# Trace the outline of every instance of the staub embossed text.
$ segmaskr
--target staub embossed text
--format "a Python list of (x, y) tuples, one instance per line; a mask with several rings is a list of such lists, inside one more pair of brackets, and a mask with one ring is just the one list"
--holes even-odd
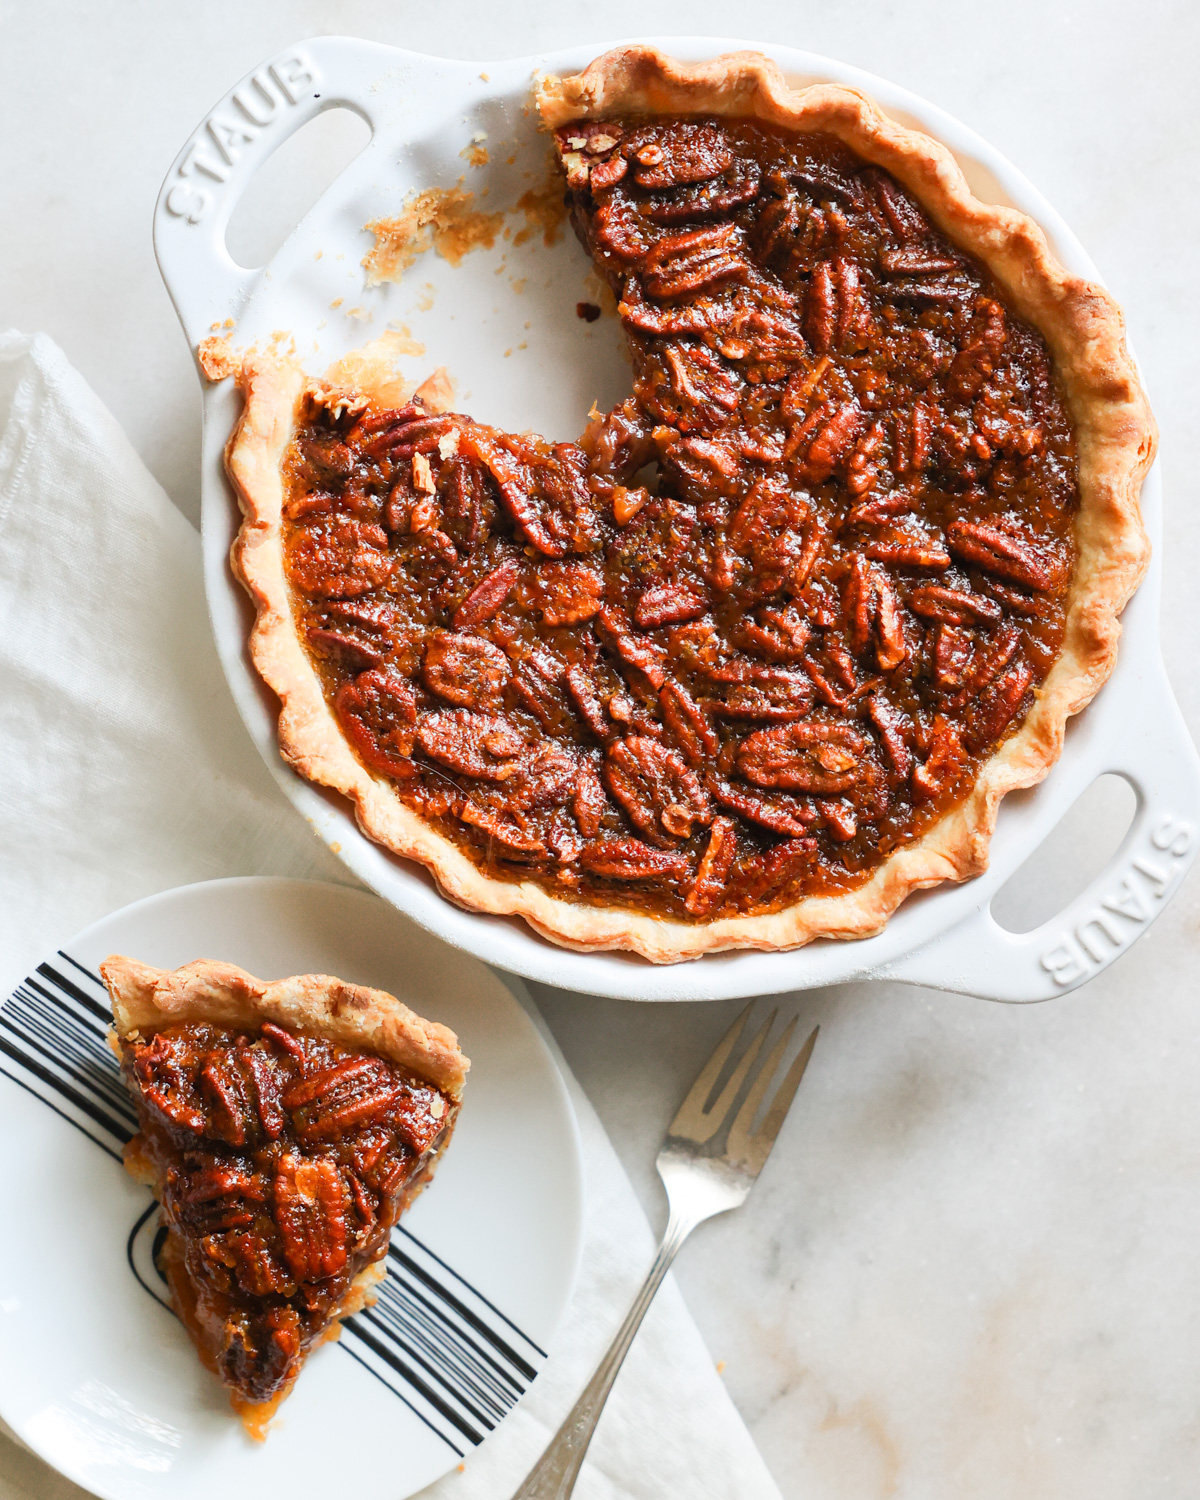
[(293, 107), (319, 82), (319, 72), (306, 52), (295, 51), (256, 72), (206, 119), (179, 159), (174, 182), (165, 196), (166, 212), (193, 225), (201, 222), (214, 202), (215, 186), (225, 183), (248, 145), (257, 140), (279, 117)]
[(1123, 869), (1119, 869), (1110, 892), (1096, 906), (1088, 910), (1071, 932), (1060, 934), (1058, 941), (1040, 956), (1042, 966), (1060, 986), (1072, 985), (1091, 971), (1105, 967), (1147, 925), (1179, 881), (1188, 866), (1194, 831), (1187, 821), (1164, 814), (1149, 837), (1149, 847), (1132, 854)]

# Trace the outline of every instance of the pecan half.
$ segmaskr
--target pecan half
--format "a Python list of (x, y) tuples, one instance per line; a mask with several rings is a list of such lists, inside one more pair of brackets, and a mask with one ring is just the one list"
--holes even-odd
[(687, 856), (651, 846), (632, 838), (599, 841), (585, 846), (579, 857), (580, 864), (594, 875), (617, 880), (650, 880), (677, 879), (687, 875), (691, 867)]
[[(254, 1224), (269, 1192), (269, 1183), (260, 1173), (249, 1171), (235, 1159), (231, 1163), (217, 1162), (202, 1166), (177, 1182), (172, 1193), (172, 1206), (181, 1222), (200, 1235), (213, 1235)], [(216, 1060), (210, 1055), (206, 1067)]]
[(283, 1245), (284, 1258), (297, 1281), (315, 1281), (335, 1274), (345, 1266), (348, 1257), (347, 1244), (348, 1237), (346, 1191), (335, 1164), (329, 1159), (306, 1160), (291, 1154), (281, 1157), (273, 1184), (274, 1217)]
[(494, 704), (510, 676), (509, 663), (503, 651), (491, 642), (478, 635), (440, 631), (432, 636), (426, 648), (422, 672), (424, 682), (431, 692), (460, 707), (482, 709)]
[(959, 726), (942, 715), (934, 719), (929, 749), (924, 762), (914, 767), (911, 774), (911, 783), (915, 797), (920, 801), (932, 799), (957, 780), (965, 759)]
[(232, 1050), (211, 1055), (205, 1063), (198, 1076), (200, 1091), (209, 1106), (210, 1129), (230, 1146), (243, 1146), (249, 1137), (255, 1135), (258, 1118), (252, 1078), (238, 1054)]
[(950, 389), (958, 396), (971, 396), (976, 394), (995, 371), (1007, 338), (1006, 322), (1003, 307), (993, 299), (983, 297), (978, 301), (974, 336), (956, 355), (952, 363), (949, 376)]
[(865, 760), (869, 745), (867, 738), (846, 724), (802, 722), (778, 726), (754, 732), (740, 746), (737, 755), (739, 769), (746, 778), (760, 786), (827, 795), (850, 790), (869, 776), (871, 766)]
[(466, 799), (457, 805), (456, 812), (460, 820), (477, 828), (502, 846), (509, 856), (544, 855), (548, 852), (548, 847), (544, 840), (524, 830), (509, 817), (506, 812), (478, 804), (470, 799)]
[(862, 412), (852, 403), (845, 403), (828, 413), (822, 409), (808, 439), (805, 456), (800, 463), (800, 472), (809, 483), (821, 483), (829, 479), (835, 471), (849, 456), (863, 424)]
[(462, 547), (473, 548), (486, 539), (494, 512), (494, 488), (486, 467), (465, 457), (456, 457), (443, 467), (440, 490), (444, 525), (452, 539)]
[(288, 575), (293, 586), (303, 593), (334, 599), (349, 598), (366, 593), (383, 583), (391, 575), (393, 564), (387, 550), (389, 538), (381, 526), (335, 514), (317, 524), (298, 529), (288, 544), (285, 555)]
[(635, 826), (648, 838), (660, 842), (664, 834), (670, 838), (688, 837), (694, 824), (707, 824), (712, 818), (711, 804), (697, 777), (680, 755), (645, 736), (629, 736), (608, 747), (602, 773), (608, 791), (626, 810)]
[[(655, 195), (646, 206), (647, 217), (659, 224), (676, 224), (718, 218), (747, 203), (752, 202), (758, 193), (759, 177), (757, 171), (744, 169), (740, 174), (683, 187), (670, 194)], [(596, 173), (593, 168), (592, 178), (594, 184)]]
[(719, 740), (706, 713), (686, 689), (679, 682), (669, 681), (659, 691), (659, 705), (663, 721), (675, 738), (684, 755), (691, 764), (696, 765), (715, 755), (719, 748)]
[(813, 270), (806, 307), (806, 327), (811, 344), (818, 354), (825, 354), (845, 343), (856, 323), (861, 295), (861, 277), (857, 266), (853, 260), (838, 258), (832, 261), (820, 261)]
[(519, 813), (564, 806), (572, 801), (581, 774), (581, 768), (576, 756), (555, 743), (546, 743), (532, 750), (522, 762), (519, 774), (503, 788), (507, 805)]
[(909, 411), (898, 410), (893, 416), (893, 469), (897, 475), (924, 470), (929, 465), (932, 448), (932, 438), (935, 409), (928, 400), (917, 400)]
[(324, 658), (335, 657), (341, 660), (349, 670), (356, 672), (381, 665), (386, 657), (375, 644), (363, 641), (357, 636), (316, 626), (308, 626), (304, 632), (309, 645), (316, 655)]
[(643, 629), (695, 619), (704, 614), (707, 608), (707, 600), (682, 583), (670, 582), (649, 589), (640, 596), (634, 610), (634, 622)]
[(502, 503), (531, 546), (548, 557), (563, 557), (569, 550), (589, 547), (595, 540), (595, 524), (583, 473), (586, 460), (581, 451), (565, 443), (538, 455), (535, 463), (512, 452), (511, 441), (476, 428), (463, 437), (463, 446), (485, 464), (497, 486)]
[(713, 776), (708, 779), (708, 785), (715, 800), (722, 806), (775, 833), (791, 836), (805, 835), (816, 820), (816, 814), (811, 805), (786, 795), (768, 795), (738, 787)]
[(952, 553), (962, 560), (1024, 587), (1040, 590), (1053, 589), (1062, 582), (1064, 569), (1059, 559), (1039, 548), (1025, 536), (999, 527), (957, 519), (949, 525), (946, 532), (947, 543)]
[(919, 238), (929, 228), (924, 216), (885, 171), (872, 167), (862, 173), (862, 177), (872, 188), (886, 225), (903, 241)]
[(939, 570), (947, 569), (951, 563), (951, 556), (932, 539), (911, 535), (870, 542), (862, 549), (868, 558), (901, 567), (915, 567)]
[(855, 553), (850, 560), (843, 602), (844, 615), (851, 650), (860, 657), (873, 641), (878, 665), (883, 672), (893, 670), (907, 658), (908, 650), (904, 636), (902, 612), (894, 586), (886, 573), (870, 565), (861, 554)]
[(817, 847), (817, 839), (810, 837), (793, 837), (754, 859), (745, 868), (745, 883), (747, 894), (752, 901), (760, 902), (773, 894), (811, 866)]
[(603, 741), (611, 737), (613, 730), (601, 700), (597, 693), (590, 674), (579, 665), (572, 665), (565, 670), (564, 679), (569, 695), (580, 716), (597, 739)]
[(725, 894), (726, 884), (737, 846), (736, 826), (730, 818), (718, 817), (712, 821), (708, 843), (699, 865), (696, 877), (688, 892), (685, 902), (688, 911), (695, 915), (701, 915), (716, 906)]
[(383, 1120), (397, 1100), (404, 1094), (406, 1086), (383, 1059), (364, 1055), (350, 1055), (294, 1084), (282, 1094), (282, 1107), (291, 1114), (294, 1129), (301, 1140), (311, 1143), (340, 1137), (348, 1131)]
[(958, 687), (962, 682), (973, 659), (973, 640), (969, 633), (954, 624), (943, 623), (938, 626), (934, 634), (934, 676), (941, 687)]
[(342, 728), (353, 747), (368, 767), (388, 776), (407, 778), (411, 773), (411, 757), (417, 714), (416, 697), (410, 682), (395, 671), (384, 669), (364, 672), (339, 688), (334, 700), (334, 708)]
[(1009, 666), (1006, 671), (986, 688), (971, 707), (965, 739), (968, 748), (975, 754), (1001, 737), (1019, 711), (1033, 680), (1032, 668), (1024, 661), (1018, 659)]
[(734, 225), (727, 224), (711, 229), (703, 229), (661, 237), (645, 258), (641, 274), (642, 284), (649, 295), (659, 301), (694, 295), (703, 290), (744, 278), (750, 269), (740, 251), (738, 235)]
[(909, 775), (912, 765), (912, 754), (909, 743), (913, 730), (911, 722), (879, 693), (873, 693), (867, 700), (867, 712), (876, 730), (884, 752), (885, 759), (895, 779), (902, 780)]
[(742, 626), (742, 635), (748, 648), (774, 661), (800, 661), (811, 636), (811, 627), (808, 621), (793, 605), (785, 608), (761, 608), (757, 618), (745, 621)]
[(632, 158), (637, 186), (647, 189), (660, 189), (707, 181), (727, 171), (734, 161), (730, 146), (718, 126), (704, 122), (677, 121), (655, 128), (653, 141), (641, 142), (636, 132), (626, 143), (626, 154)]
[(589, 765), (582, 769), (577, 779), (572, 802), (572, 811), (579, 831), (585, 838), (594, 839), (598, 833), (607, 802), (604, 787), (594, 769)]
[(654, 688), (661, 688), (666, 679), (663, 652), (649, 641), (635, 636), (628, 628), (627, 617), (619, 610), (605, 606), (598, 611), (598, 622), (605, 638), (613, 647), (622, 663), (635, 668), (645, 676)]
[(881, 267), (889, 274), (929, 275), (957, 270), (961, 263), (959, 259), (933, 250), (927, 246), (910, 244), (881, 250), (879, 258)]
[(517, 774), (520, 768), (518, 759), (527, 749), (526, 743), (503, 718), (460, 709), (432, 714), (421, 722), (415, 739), (427, 756), (452, 770), (473, 778), (502, 782)]
[(517, 701), (535, 717), (544, 729), (553, 734), (561, 734), (575, 722), (561, 690), (564, 673), (560, 663), (548, 652), (536, 650), (525, 655), (518, 664), (512, 680), (512, 692)]
[(456, 631), (472, 629), (492, 618), (502, 606), (513, 589), (520, 572), (520, 563), (516, 558), (510, 558), (488, 573), (465, 597), (455, 611), (452, 622)]
[(410, 461), (415, 454), (427, 455), (437, 448), (439, 440), (461, 419), (449, 414), (430, 414), (419, 403), (412, 403), (399, 411), (364, 417), (352, 434), (360, 453), (367, 457)]
[(1000, 608), (988, 598), (962, 590), (936, 585), (924, 585), (908, 591), (907, 602), (913, 612), (925, 619), (959, 625), (999, 622), (1002, 614)]
[(727, 424), (739, 403), (742, 387), (741, 378), (720, 357), (700, 344), (668, 343), (663, 350), (661, 366), (649, 365), (637, 383), (637, 393), (651, 412), (661, 420), (677, 428), (679, 432), (715, 432)]
[(760, 668), (755, 674), (755, 682), (733, 684), (723, 697), (704, 699), (704, 706), (714, 715), (724, 718), (786, 722), (805, 717), (811, 708), (814, 694), (812, 679), (806, 672), (788, 671), (778, 668)]
[(803, 588), (817, 560), (823, 535), (807, 496), (791, 487), (783, 476), (769, 476), (759, 481), (742, 501), (729, 526), (728, 541), (731, 547), (749, 560), (757, 583), (763, 594), (776, 593), (786, 585), (794, 593)]
[(519, 594), (523, 609), (539, 613), (544, 623), (552, 627), (576, 624), (591, 619), (597, 612), (604, 597), (605, 579), (592, 566), (576, 562), (545, 563), (526, 576)]

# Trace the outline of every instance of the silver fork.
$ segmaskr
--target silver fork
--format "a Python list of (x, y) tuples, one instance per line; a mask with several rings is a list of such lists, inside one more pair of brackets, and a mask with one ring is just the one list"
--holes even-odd
[(755, 1035), (711, 1107), (705, 1107), (748, 1021), (753, 1001), (729, 1029), (698, 1076), (673, 1121), (656, 1162), (669, 1199), (668, 1224), (651, 1269), (628, 1314), (592, 1378), (550, 1444), (512, 1500), (567, 1500), (573, 1491), (590, 1442), (618, 1372), (656, 1292), (686, 1238), (702, 1221), (741, 1205), (765, 1163), (795, 1095), (815, 1045), (818, 1028), (814, 1028), (792, 1063), (757, 1130), (751, 1128), (791, 1040), (799, 1018), (793, 1019), (768, 1054), (731, 1125), (724, 1153), (710, 1146), (728, 1118), (777, 1017), (775, 1010)]

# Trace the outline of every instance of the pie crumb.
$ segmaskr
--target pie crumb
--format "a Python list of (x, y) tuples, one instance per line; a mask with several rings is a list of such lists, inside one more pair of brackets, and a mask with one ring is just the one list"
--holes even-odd
[(484, 143), (486, 135), (482, 132), (475, 135), (470, 142), (459, 154), (472, 167), (479, 168), (489, 164), (490, 160), (490, 155)]
[(197, 357), (206, 378), (215, 383), (234, 375), (239, 368), (239, 361), (226, 337), (218, 335), (211, 335), (200, 342), (197, 347)]
[(399, 281), (418, 254), (431, 247), (455, 267), (469, 251), (478, 247), (491, 248), (502, 227), (503, 214), (482, 211), (474, 207), (474, 194), (456, 187), (451, 189), (432, 188), (410, 195), (400, 214), (371, 221), (366, 227), (375, 237), (375, 246), (363, 259), (368, 285), (376, 285), (383, 281)]
[(419, 385), (414, 393), (431, 412), (440, 413), (449, 411), (453, 408), (456, 392), (454, 380), (443, 365), (436, 369)]

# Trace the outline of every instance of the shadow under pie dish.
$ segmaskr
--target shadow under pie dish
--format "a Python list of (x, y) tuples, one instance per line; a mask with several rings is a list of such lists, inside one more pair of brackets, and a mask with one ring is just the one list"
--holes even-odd
[(448, 896), (472, 910), (518, 913), (545, 936), (572, 948), (626, 948), (664, 962), (731, 947), (790, 948), (817, 937), (876, 933), (910, 890), (982, 871), (1000, 797), (1041, 779), (1060, 751), (1065, 720), (1089, 701), (1114, 664), (1120, 612), (1147, 562), (1137, 500), (1155, 434), (1111, 298), (1057, 265), (1032, 220), (974, 200), (946, 148), (887, 119), (858, 91), (826, 85), (791, 92), (771, 63), (750, 53), (685, 67), (647, 48), (627, 48), (541, 90), (538, 103), (557, 144), (574, 224), (617, 296), (634, 366), (632, 395), (571, 444), (514, 436), (404, 400), (364, 361), (356, 378), (314, 382), (293, 362), (251, 352), (240, 371), (247, 405), (227, 459), (245, 514), (233, 562), (258, 607), (250, 653), (281, 701), (280, 748), (300, 772), (351, 797), (368, 836), (429, 867)]
[(115, 1014), (112, 1042), (137, 1107), (139, 1130), (125, 1149), (126, 1170), (155, 1191), (166, 1233), (161, 1259), (174, 1307), (205, 1363), (222, 1381), (250, 1436), (260, 1440), (313, 1348), (339, 1334), (341, 1321), (374, 1301), (394, 1224), (428, 1182), (453, 1133), (468, 1065), (449, 1029), (422, 1019), (391, 995), (322, 975), (302, 975), (265, 984), (232, 965), (201, 960), (169, 972), (114, 954), (100, 966)]

